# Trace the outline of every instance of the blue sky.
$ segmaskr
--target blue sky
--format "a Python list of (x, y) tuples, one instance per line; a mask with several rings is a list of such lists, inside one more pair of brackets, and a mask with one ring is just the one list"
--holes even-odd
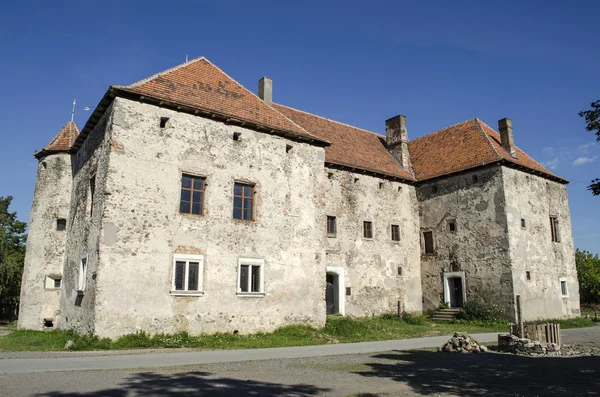
[(95, 107), (110, 84), (128, 84), (202, 54), (252, 91), (263, 74), (274, 78), (274, 101), (381, 133), (386, 119), (397, 114), (406, 114), (410, 139), (477, 116), (495, 129), (499, 118), (512, 118), (516, 144), (555, 173), (572, 181), (568, 186), (575, 246), (600, 254), (600, 198), (585, 190), (591, 179), (600, 176), (600, 146), (577, 113), (600, 98), (600, 81), (597, 77), (600, 53), (597, 48), (599, 1), (558, 2), (546, 1), (511, 2), (453, 1), (426, 2), (340, 1), (265, 2), (255, 1), (168, 1), (108, 1), (96, 2), (6, 2), (0, 17), (0, 72), (4, 77), (0, 105), (2, 145), (0, 151), (0, 196), (14, 195), (12, 209), (17, 211), (20, 219), (28, 221), (36, 174), (36, 161), (31, 154), (45, 146), (70, 118), (72, 100), (77, 99), (76, 123), (82, 128), (89, 115), (84, 106)]

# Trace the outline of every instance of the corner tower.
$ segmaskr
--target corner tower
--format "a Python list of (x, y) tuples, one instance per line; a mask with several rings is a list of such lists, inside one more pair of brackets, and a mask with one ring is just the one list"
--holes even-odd
[(69, 226), (69, 209), (72, 186), (72, 174), (70, 149), (79, 133), (77, 125), (70, 120), (46, 147), (33, 155), (39, 160), (36, 180), (36, 184), (31, 211), (21, 292), (18, 326), (21, 329), (32, 329), (37, 330), (55, 326), (57, 317), (60, 313), (60, 294), (62, 281), (63, 258), (66, 239), (66, 231)]

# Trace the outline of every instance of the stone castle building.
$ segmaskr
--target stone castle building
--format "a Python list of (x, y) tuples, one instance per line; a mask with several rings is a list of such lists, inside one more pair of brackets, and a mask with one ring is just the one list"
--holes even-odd
[(128, 86), (111, 86), (81, 131), (69, 122), (46, 147), (35, 155), (39, 162), (22, 286), (19, 328), (36, 329), (53, 326), (112, 338), (135, 331), (208, 333), (269, 331), (294, 322), (322, 326), (328, 313), (363, 316), (401, 310), (418, 313), (435, 308), (444, 301), (457, 308), (472, 298), (502, 306), (508, 319), (515, 318), (515, 296), (521, 295), (525, 320), (579, 315), (579, 296), (565, 180), (551, 173), (514, 145), (511, 120), (501, 119), (498, 133), (476, 118), (409, 141), (404, 115), (386, 120), (386, 137), (272, 102), (272, 80), (261, 78), (256, 96), (207, 60), (201, 57)]

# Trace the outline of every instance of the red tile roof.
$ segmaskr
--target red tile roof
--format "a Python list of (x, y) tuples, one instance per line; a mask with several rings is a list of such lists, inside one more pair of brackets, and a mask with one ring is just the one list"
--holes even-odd
[(48, 145), (34, 155), (35, 157), (39, 158), (48, 154), (62, 152), (68, 152), (71, 148), (77, 137), (80, 131), (76, 124), (72, 121), (69, 121), (59, 132)]
[(332, 143), (332, 146), (325, 147), (326, 157), (326, 162), (404, 179), (414, 181), (414, 177), (411, 171), (403, 169), (393, 156), (387, 150), (385, 144), (385, 137), (375, 133), (318, 116), (274, 103), (273, 107), (312, 134)]
[(507, 151), (502, 148), (499, 134), (479, 119), (471, 119), (424, 136), (409, 142), (409, 149), (414, 170), (418, 180), (425, 180), (451, 174), (489, 164), (504, 161), (536, 171), (554, 179), (558, 179), (563, 182), (567, 181), (553, 174), (538, 163), (516, 146), (516, 158), (512, 157)]
[(128, 86), (114, 86), (115, 89), (201, 110), (259, 126), (263, 128), (285, 133), (308, 140), (321, 141), (266, 104), (259, 98), (206, 59), (201, 57), (188, 62), (150, 77)]

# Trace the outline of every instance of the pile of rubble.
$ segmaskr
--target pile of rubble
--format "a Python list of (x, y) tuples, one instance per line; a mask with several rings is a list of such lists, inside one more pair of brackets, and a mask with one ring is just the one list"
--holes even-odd
[(474, 353), (487, 352), (488, 350), (486, 346), (480, 344), (466, 333), (455, 332), (452, 338), (445, 343), (442, 347), (437, 349), (440, 352), (451, 352), (467, 354)]
[(559, 345), (555, 343), (545, 343), (525, 338), (520, 338), (514, 335), (506, 334), (498, 334), (498, 350), (502, 352), (506, 352), (520, 355), (535, 356), (587, 356), (600, 354), (600, 349), (591, 347), (581, 346)]

